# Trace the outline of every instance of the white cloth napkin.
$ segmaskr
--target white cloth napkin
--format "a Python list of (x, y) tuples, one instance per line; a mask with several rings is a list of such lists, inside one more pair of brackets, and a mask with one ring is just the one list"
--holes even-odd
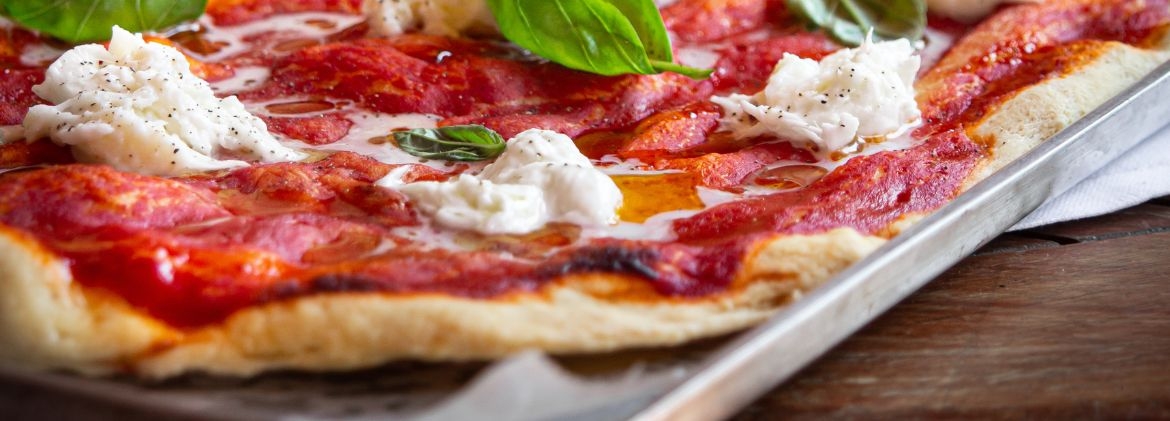
[(1152, 199), (1170, 194), (1170, 126), (1167, 126), (1109, 164), (1057, 197), (1050, 198), (1032, 213), (1012, 227), (1010, 231), (1020, 230), (1049, 224), (1101, 215), (1130, 207)]

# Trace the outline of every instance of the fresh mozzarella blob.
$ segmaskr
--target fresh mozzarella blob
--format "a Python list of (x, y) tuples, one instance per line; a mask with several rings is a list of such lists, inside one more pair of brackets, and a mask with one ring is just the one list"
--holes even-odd
[(454, 36), (472, 33), (492, 33), (497, 32), (494, 18), (485, 0), (364, 0), (363, 7), (372, 35), (389, 37), (416, 31), (431, 35)]
[(545, 205), (552, 221), (566, 222), (587, 226), (607, 225), (617, 221), (616, 211), (623, 199), (620, 190), (609, 176), (595, 168), (587, 157), (583, 155), (569, 137), (553, 131), (533, 129), (519, 134), (508, 142), (508, 147), (495, 162), (486, 166), (479, 176), (497, 183), (536, 186), (544, 193)]
[[(34, 93), (55, 105), (38, 105), (31, 108), (23, 121), (26, 139), (37, 139), (47, 137), (56, 143), (71, 146), (74, 154), (81, 161), (108, 164), (120, 170), (153, 175), (173, 176), (196, 172), (248, 166), (244, 159), (271, 162), (303, 160), (307, 155), (282, 145), (269, 133), (261, 120), (250, 114), (234, 96), (222, 99), (215, 97), (208, 83), (192, 74), (186, 58), (172, 47), (144, 41), (142, 37), (115, 26), (108, 49), (99, 44), (82, 45), (69, 50), (49, 67), (43, 83), (33, 87)], [(220, 159), (226, 156), (239, 159)]]
[(462, 175), (446, 182), (419, 182), (402, 184), (400, 172), (392, 172), (376, 184), (396, 189), (408, 196), (421, 212), (430, 215), (441, 225), (489, 234), (523, 234), (537, 230), (551, 222), (565, 222), (585, 226), (604, 226), (617, 222), (617, 209), (622, 201), (621, 192), (612, 179), (594, 167), (587, 157), (581, 154), (569, 137), (553, 131), (530, 129), (507, 141), (507, 149), (492, 163), (488, 165), (477, 175)]
[(906, 39), (874, 43), (868, 39), (857, 48), (840, 50), (818, 61), (787, 54), (777, 63), (764, 89), (754, 95), (734, 94), (725, 97), (713, 96), (712, 101), (723, 107), (722, 127), (742, 138), (770, 135), (790, 140), (808, 142), (817, 150), (824, 152), (838, 151), (856, 141), (893, 135), (915, 123), (920, 119), (913, 83), (920, 65), (920, 58)]
[(537, 186), (497, 183), (471, 175), (463, 174), (451, 180), (444, 182), (419, 182), (402, 185), (397, 189), (409, 197), (421, 212), (432, 216), (438, 224), (448, 227), (491, 234), (521, 234), (533, 231), (544, 225), (549, 219), (543, 193)]

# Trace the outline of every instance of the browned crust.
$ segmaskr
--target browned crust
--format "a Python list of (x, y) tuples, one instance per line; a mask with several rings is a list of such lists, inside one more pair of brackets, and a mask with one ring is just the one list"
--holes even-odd
[(854, 262), (884, 241), (843, 229), (815, 236), (778, 238), (758, 251), (739, 288), (725, 294), (693, 299), (650, 300), (621, 298), (636, 280), (603, 275), (581, 275), (560, 279), (540, 293), (511, 297), (507, 300), (480, 300), (438, 295), (334, 294), (306, 297), (242, 310), (220, 324), (189, 332), (175, 330), (154, 321), (117, 300), (71, 282), (65, 266), (33, 240), (16, 231), (0, 228), (0, 267), (14, 270), (0, 284), (7, 300), (0, 302), (0, 338), (15, 345), (2, 351), (6, 361), (48, 368), (64, 368), (87, 373), (104, 373), (124, 368), (144, 377), (164, 377), (192, 371), (245, 376), (269, 369), (333, 370), (366, 367), (396, 359), (455, 360), (496, 358), (532, 348), (555, 352), (596, 352), (639, 346), (662, 346), (741, 329), (763, 320), (793, 296)]

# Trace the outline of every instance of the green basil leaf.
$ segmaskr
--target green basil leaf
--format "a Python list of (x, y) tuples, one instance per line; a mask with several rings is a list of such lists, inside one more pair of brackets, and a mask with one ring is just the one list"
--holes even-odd
[(871, 30), (876, 38), (884, 40), (906, 38), (914, 41), (921, 38), (926, 24), (926, 5), (924, 0), (785, 0), (788, 9), (814, 28), (821, 28), (837, 41), (850, 46), (860, 45)]
[(673, 62), (673, 54), (670, 41), (663, 20), (657, 7), (652, 0), (635, 0), (633, 1), (609, 1), (632, 25), (646, 52), (646, 56), (652, 61)]
[(117, 25), (131, 32), (162, 29), (178, 23), (196, 18), (204, 12), (207, 0), (43, 0), (39, 1), (21, 0), (0, 0), (0, 6), (8, 16), (21, 25), (69, 42), (103, 41), (110, 39), (113, 25)]
[(674, 64), (669, 41), (662, 19), (652, 0), (488, 0), (488, 4), (503, 35), (513, 42), (549, 60), (571, 68), (608, 76), (633, 73), (650, 74), (671, 71), (697, 78), (706, 78), (711, 70), (691, 68)]
[(408, 153), (422, 158), (464, 161), (477, 161), (492, 158), (503, 152), (505, 148), (505, 141), (497, 132), (480, 125), (460, 125), (443, 127), (432, 129), (414, 129), (394, 132), (393, 136), (399, 147)]

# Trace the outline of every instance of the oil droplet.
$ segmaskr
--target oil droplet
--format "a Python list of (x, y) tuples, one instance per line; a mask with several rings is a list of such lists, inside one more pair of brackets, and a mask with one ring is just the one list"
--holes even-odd
[(228, 46), (228, 43), (223, 41), (212, 41), (207, 39), (203, 30), (198, 31), (182, 31), (174, 34), (169, 37), (170, 40), (181, 45), (187, 50), (204, 56), (208, 56), (217, 53)]
[(623, 202), (617, 213), (621, 220), (629, 222), (640, 223), (655, 215), (670, 211), (703, 209), (704, 205), (697, 192), (695, 175), (687, 173), (666, 173), (662, 174), (638, 175), (617, 175), (611, 176), (623, 194)]

